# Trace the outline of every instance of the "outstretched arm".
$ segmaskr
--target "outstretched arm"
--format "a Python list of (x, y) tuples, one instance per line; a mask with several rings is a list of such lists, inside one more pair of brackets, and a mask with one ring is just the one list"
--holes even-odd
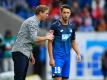
[(42, 42), (48, 40), (53, 40), (54, 37), (52, 33), (50, 32), (48, 32), (46, 36), (38, 36), (39, 29), (37, 25), (36, 27), (34, 24), (29, 23), (28, 27), (27, 25), (30, 36), (30, 38), (36, 43)]
[(54, 37), (52, 33), (48, 32), (49, 33), (45, 36), (40, 37), (42, 36), (37, 36), (35, 42), (42, 42), (46, 40), (53, 40)]

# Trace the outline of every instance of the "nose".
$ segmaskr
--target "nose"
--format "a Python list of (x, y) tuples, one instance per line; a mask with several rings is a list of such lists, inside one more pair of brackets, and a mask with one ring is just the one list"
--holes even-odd
[(48, 17), (49, 15), (47, 12), (46, 16)]
[(65, 12), (65, 16), (68, 16), (67, 12), (66, 14)]

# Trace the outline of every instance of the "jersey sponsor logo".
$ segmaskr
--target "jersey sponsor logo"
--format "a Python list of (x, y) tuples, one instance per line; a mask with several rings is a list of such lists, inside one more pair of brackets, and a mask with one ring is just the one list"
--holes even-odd
[(72, 35), (70, 34), (62, 34), (62, 40), (65, 41)]

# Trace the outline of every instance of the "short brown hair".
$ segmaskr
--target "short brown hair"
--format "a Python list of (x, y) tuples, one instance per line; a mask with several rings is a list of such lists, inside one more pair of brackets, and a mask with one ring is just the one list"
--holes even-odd
[(34, 9), (35, 14), (37, 15), (41, 12), (46, 12), (44, 11), (49, 10), (49, 7), (45, 5), (40, 5), (35, 8)]
[(71, 7), (69, 5), (65, 4), (63, 5), (61, 5), (61, 12), (62, 12), (64, 8), (69, 9), (71, 12)]

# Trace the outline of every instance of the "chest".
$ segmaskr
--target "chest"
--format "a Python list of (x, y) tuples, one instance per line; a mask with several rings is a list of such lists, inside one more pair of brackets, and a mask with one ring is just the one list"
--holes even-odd
[(59, 26), (58, 26), (55, 31), (54, 34), (56, 38), (59, 38), (63, 41), (65, 41), (71, 38), (72, 36), (73, 31), (71, 27), (67, 26), (61, 26), (63, 27)]

